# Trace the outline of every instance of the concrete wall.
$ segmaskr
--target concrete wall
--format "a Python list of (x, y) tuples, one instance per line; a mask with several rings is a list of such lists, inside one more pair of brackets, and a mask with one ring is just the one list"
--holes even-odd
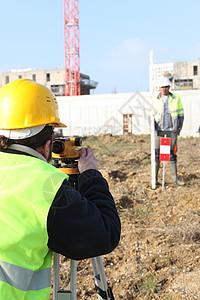
[[(100, 95), (74, 96), (72, 97), (57, 97), (60, 115), (62, 122), (69, 126), (62, 132), (67, 136), (71, 136), (76, 135), (80, 136), (97, 135), (101, 133), (110, 133), (114, 135), (119, 135), (123, 134), (123, 114), (133, 114), (132, 125), (132, 134), (148, 134), (149, 132), (148, 120), (147, 119), (152, 107), (152, 97), (150, 93), (146, 92), (141, 93), (110, 94)], [(182, 100), (185, 112), (185, 119), (183, 129), (180, 135), (184, 137), (195, 136), (199, 136), (198, 129), (200, 125), (200, 90), (191, 91), (182, 91), (178, 92)]]
[(187, 90), (189, 91), (181, 91), (177, 92), (181, 98), (183, 104), (185, 117), (184, 122), (183, 129), (181, 135), (185, 137), (194, 136), (200, 136), (198, 132), (198, 130), (200, 126), (200, 90), (196, 90), (191, 91)]

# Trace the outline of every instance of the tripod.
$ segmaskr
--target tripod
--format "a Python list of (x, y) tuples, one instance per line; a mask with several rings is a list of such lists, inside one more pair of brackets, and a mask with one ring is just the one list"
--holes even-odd
[[(76, 290), (77, 268), (77, 261), (73, 260), (71, 260), (70, 284), (70, 289), (68, 290), (59, 290), (59, 254), (55, 253), (54, 253), (53, 278), (53, 300), (76, 300)], [(114, 297), (111, 289), (107, 284), (106, 278), (104, 270), (102, 258), (99, 256), (91, 259), (92, 266), (95, 282), (95, 287), (98, 295), (98, 299), (101, 300), (105, 299), (110, 300), (114, 300)]]
[[(71, 268), (70, 275), (70, 290), (59, 290), (59, 277), (60, 261), (60, 257), (58, 253), (54, 253), (53, 266), (53, 300), (76, 300), (76, 293), (77, 271), (77, 261), (71, 260), (70, 264)], [(112, 290), (107, 284), (103, 263), (101, 256), (100, 256), (89, 259), (91, 260), (95, 283), (95, 287), (98, 295), (98, 300), (105, 300), (103, 299), (111, 300), (115, 300), (113, 295)], [(69, 175), (69, 183), (77, 190), (77, 180), (80, 172), (70, 173), (77, 170), (76, 165), (72, 165), (74, 166), (70, 169), (65, 167), (62, 171)], [(54, 166), (59, 167), (55, 163)]]

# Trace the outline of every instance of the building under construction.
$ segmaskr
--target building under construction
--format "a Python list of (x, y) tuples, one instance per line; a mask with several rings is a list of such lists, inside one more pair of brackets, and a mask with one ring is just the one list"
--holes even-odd
[[(8, 70), (10, 71), (0, 73), (0, 87), (16, 79), (24, 78), (29, 79), (31, 79), (37, 82), (42, 84), (50, 89), (57, 96), (64, 96), (65, 94), (65, 70), (63, 69), (52, 69), (44, 70), (24, 69), (16, 69), (12, 70)], [(91, 90), (96, 88), (98, 83), (97, 82), (90, 79), (90, 76), (81, 73), (80, 76), (80, 83), (81, 95), (89, 95)]]
[(177, 90), (196, 89), (200, 89), (200, 61), (184, 62), (171, 63), (161, 64), (154, 64), (153, 61), (153, 56), (151, 51), (150, 55), (149, 78), (149, 84), (150, 92), (157, 92), (159, 89), (158, 83), (160, 79), (163, 75), (168, 77), (172, 83), (171, 88), (171, 90)]

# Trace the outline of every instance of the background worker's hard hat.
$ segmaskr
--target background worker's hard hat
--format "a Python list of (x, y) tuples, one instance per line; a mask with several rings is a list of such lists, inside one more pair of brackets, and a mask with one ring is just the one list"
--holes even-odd
[(46, 87), (31, 80), (27, 79), (18, 79), (3, 86), (0, 90), (0, 129), (26, 129), (32, 127), (50, 124), (55, 127), (67, 127), (60, 120), (58, 112), (58, 105), (55, 97), (53, 93)]
[(160, 79), (159, 83), (159, 87), (164, 87), (172, 85), (171, 84), (171, 83), (168, 77), (164, 76)]

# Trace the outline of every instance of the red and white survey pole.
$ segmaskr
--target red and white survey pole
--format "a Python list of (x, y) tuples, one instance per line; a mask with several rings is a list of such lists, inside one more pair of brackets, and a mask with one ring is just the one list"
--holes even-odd
[(171, 140), (170, 138), (166, 138), (166, 134), (165, 137), (160, 139), (160, 161), (163, 161), (163, 174), (162, 187), (162, 191), (164, 191), (165, 175), (165, 163), (166, 161), (170, 161), (170, 144)]

